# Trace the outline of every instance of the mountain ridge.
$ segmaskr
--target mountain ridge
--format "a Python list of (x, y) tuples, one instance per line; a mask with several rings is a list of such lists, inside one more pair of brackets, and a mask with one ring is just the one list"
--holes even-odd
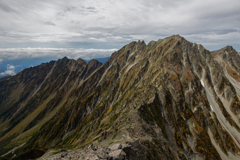
[[(30, 59), (10, 60), (4, 60), (0, 67), (0, 79), (5, 77), (8, 76), (14, 76), (9, 74), (13, 74), (15, 75), (21, 71), (27, 68), (40, 65), (42, 63), (46, 63), (52, 61), (57, 61), (57, 59), (53, 58), (46, 58), (48, 59), (40, 58), (42, 59), (32, 58), (34, 59)], [(99, 58), (96, 58), (99, 62), (104, 63), (108, 60), (109, 57), (103, 57)], [(15, 68), (11, 70), (9, 69), (8, 68), (9, 65), (13, 67)], [(91, 60), (83, 59), (85, 62), (89, 62)], [(9, 72), (10, 71), (12, 72)]]
[[(36, 72), (29, 68), (30, 81), (25, 74), (25, 70), (15, 76), (16, 80), (3, 81), (0, 90), (1, 101), (0, 106), (0, 128), (7, 128), (0, 131), (0, 140), (3, 144), (7, 143), (17, 146), (23, 142), (27, 142), (24, 146), (15, 151), (19, 154), (36, 149), (63, 148), (77, 149), (92, 143), (96, 145), (108, 146), (113, 143), (128, 143), (132, 145), (137, 141), (136, 149), (140, 151), (135, 158), (148, 159), (182, 159), (186, 158), (211, 159), (237, 159), (240, 145), (239, 101), (239, 72), (240, 60), (239, 55), (233, 48), (228, 46), (215, 52), (210, 52), (201, 45), (189, 42), (179, 34), (156, 41), (151, 41), (146, 45), (144, 41), (131, 42), (112, 54), (108, 61), (102, 64), (95, 60), (85, 63), (80, 59), (76, 61), (64, 58), (50, 64), (44, 64), (41, 66), (47, 68), (43, 73), (40, 67), (35, 68)], [(5, 153), (14, 147), (6, 145), (1, 153)], [(12, 95), (21, 95), (19, 99)]]

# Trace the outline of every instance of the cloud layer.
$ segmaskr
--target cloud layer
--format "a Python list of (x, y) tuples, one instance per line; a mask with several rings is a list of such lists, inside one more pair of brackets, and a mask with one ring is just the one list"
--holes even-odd
[(105, 0), (101, 1), (93, 0), (73, 0), (69, 1), (65, 0), (43, 0), (39, 1), (25, 0), (20, 1), (12, 0), (2, 0), (0, 3), (0, 16), (1, 20), (0, 29), (0, 43), (2, 47), (14, 48), (16, 46), (21, 47), (46, 46), (48, 43), (55, 47), (77, 47), (75, 43), (93, 43), (92, 47), (98, 44), (103, 44), (101, 48), (110, 48), (118, 44), (128, 43), (134, 40), (142, 39), (146, 41), (155, 40), (175, 34), (179, 34), (191, 41), (203, 44), (207, 48), (214, 49), (214, 46), (224, 45), (235, 45), (240, 43), (240, 12), (239, 8), (240, 4), (240, 0), (173, 0), (169, 1), (165, 0), (130, 0), (126, 1), (118, 0)]
[(6, 68), (8, 69), (0, 73), (0, 78), (3, 77), (11, 75), (12, 76), (16, 74), (15, 68), (17, 68), (13, 65), (8, 64)]
[(1, 60), (0, 58), (0, 63), (4, 60), (26, 59), (37, 58), (44, 58), (51, 57), (55, 59), (63, 58), (65, 56), (72, 59), (76, 59), (80, 58), (85, 59), (90, 59), (100, 57), (109, 57), (113, 52), (117, 50), (118, 49), (85, 49), (81, 48), (77, 49), (73, 48), (9, 48), (1, 49), (0, 47), (0, 54)]

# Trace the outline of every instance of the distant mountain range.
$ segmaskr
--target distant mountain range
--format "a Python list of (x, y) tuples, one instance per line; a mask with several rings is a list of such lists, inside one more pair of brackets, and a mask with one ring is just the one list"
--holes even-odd
[[(51, 58), (40, 58), (24, 59), (5, 60), (4, 61), (0, 63), (0, 78), (2, 78), (10, 75), (8, 71), (8, 70), (7, 66), (10, 65), (14, 66), (14, 69), (12, 73), (14, 74), (18, 73), (24, 69), (28, 68), (32, 66), (37, 66), (43, 63), (49, 62), (50, 61), (55, 59), (53, 58), (49, 57)], [(108, 57), (105, 57), (101, 58), (96, 58), (99, 62), (104, 63), (110, 58)], [(91, 60), (85, 60), (87, 62)]]
[(43, 156), (39, 159), (117, 159), (139, 160), (160, 159), (166, 160), (209, 159), (215, 160), (222, 159), (240, 159), (240, 55), (230, 45), (213, 52), (209, 52), (202, 45), (190, 42), (178, 35), (173, 36), (151, 42), (147, 44), (143, 41), (131, 42), (112, 54), (106, 62), (102, 63), (94, 59), (87, 62), (81, 59), (76, 60), (65, 58), (25, 69), (14, 76), (0, 79), (0, 154), (3, 159), (11, 159), (16, 153), (16, 159), (34, 159)]

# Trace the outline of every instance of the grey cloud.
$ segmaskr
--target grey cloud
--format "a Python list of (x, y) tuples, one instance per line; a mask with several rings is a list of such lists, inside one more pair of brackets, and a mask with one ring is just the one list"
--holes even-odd
[(214, 31), (218, 34), (227, 34), (233, 32), (239, 32), (239, 30), (235, 29), (222, 29), (224, 30), (220, 30)]
[[(110, 45), (117, 43), (128, 43), (133, 40), (142, 39), (146, 41), (156, 40), (168, 36), (175, 34), (179, 34), (194, 42), (204, 43), (207, 47), (218, 42), (222, 44), (235, 44), (240, 42), (240, 19), (239, 0), (173, 0), (169, 1), (165, 0), (145, 0), (113, 1), (109, 0), (103, 1), (99, 1), (95, 0), (91, 2), (85, 0), (81, 1), (77, 0), (72, 0), (66, 3), (66, 0), (54, 0), (50, 1), (46, 0), (39, 1), (25, 0), (21, 1), (9, 0), (2, 2), (1, 6), (4, 11), (0, 16), (2, 22), (0, 25), (1, 32), (0, 37), (0, 42), (1, 46), (10, 46), (11, 42), (30, 44), (37, 42), (42, 43), (60, 43), (64, 44), (73, 42), (91, 43), (104, 42)], [(10, 11), (11, 7), (19, 13), (17, 14)]]
[(15, 10), (8, 6), (2, 3), (0, 3), (0, 10), (7, 12), (15, 12)]
[(77, 58), (90, 59), (100, 57), (107, 57), (111, 55), (117, 49), (86, 49), (80, 48), (76, 49), (70, 48), (8, 48), (6, 49), (0, 49), (0, 56), (2, 59), (6, 59), (11, 60), (15, 59), (34, 58), (45, 58), (50, 57), (61, 58), (65, 56), (67, 56), (68, 58), (79, 59)]
[(53, 25), (54, 27), (55, 23), (51, 22), (44, 22), (44, 24), (49, 25)]
[(86, 7), (86, 9), (93, 10), (95, 10), (95, 7)]

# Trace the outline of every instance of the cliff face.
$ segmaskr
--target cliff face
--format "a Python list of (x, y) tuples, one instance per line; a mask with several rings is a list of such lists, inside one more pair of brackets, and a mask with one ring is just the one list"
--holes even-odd
[[(35, 150), (45, 151), (51, 148), (58, 148), (77, 149), (93, 143), (98, 146), (107, 146), (117, 143), (132, 145), (131, 151), (122, 149), (128, 159), (135, 159), (131, 153), (135, 153), (135, 158), (148, 159), (238, 159), (240, 143), (240, 124), (239, 120), (240, 106), (239, 98), (240, 94), (240, 60), (239, 53), (229, 46), (211, 53), (202, 46), (189, 42), (182, 37), (176, 35), (160, 40), (151, 42), (147, 45), (140, 41), (130, 43), (114, 53), (106, 63), (102, 64), (95, 60), (86, 63), (80, 59), (76, 61), (65, 58), (35, 67), (27, 69), (12, 77), (0, 80), (0, 141), (1, 155), (22, 144), (15, 152), (21, 154)], [(11, 156), (7, 153), (6, 158)]]

